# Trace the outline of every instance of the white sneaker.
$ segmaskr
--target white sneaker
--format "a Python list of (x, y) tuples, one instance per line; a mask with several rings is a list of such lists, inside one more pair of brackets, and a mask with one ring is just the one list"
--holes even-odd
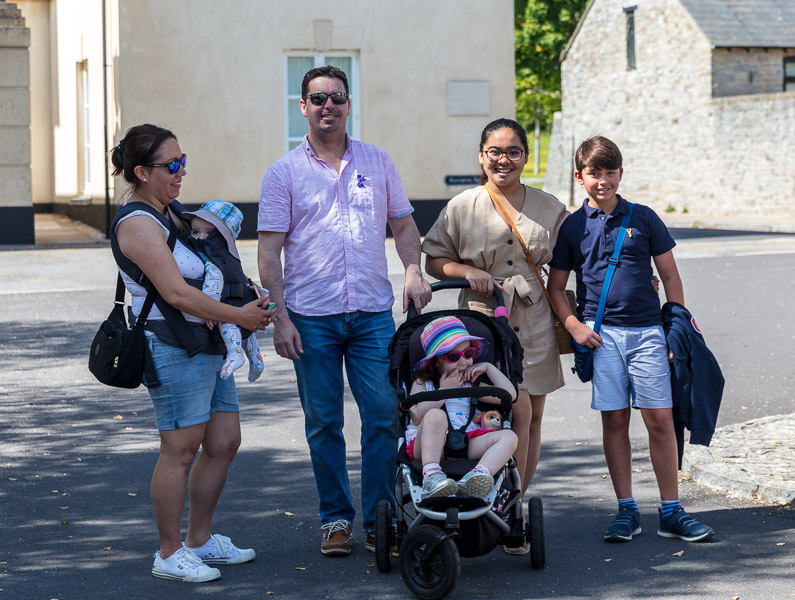
[(209, 567), (202, 562), (191, 550), (183, 546), (169, 557), (164, 559), (160, 557), (159, 551), (155, 553), (152, 571), (153, 576), (166, 579), (195, 583), (211, 581), (220, 578), (221, 574), (217, 568)]
[(199, 548), (194, 548), (184, 547), (190, 551), (205, 564), (238, 564), (247, 562), (253, 559), (257, 553), (252, 549), (242, 549), (238, 548), (231, 542), (230, 538), (219, 534), (213, 534), (208, 541)]

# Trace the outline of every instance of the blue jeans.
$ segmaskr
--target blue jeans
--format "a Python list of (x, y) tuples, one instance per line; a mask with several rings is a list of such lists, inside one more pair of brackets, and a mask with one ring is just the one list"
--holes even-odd
[(343, 412), (344, 386), (342, 370), (343, 359), (350, 389), (358, 406), (362, 425), (361, 435), (362, 463), (361, 479), (363, 524), (365, 532), (373, 531), (376, 503), (386, 498), (394, 505), (394, 483), (396, 471), (397, 417), (398, 406), (396, 393), (388, 381), (388, 345), (395, 330), (391, 311), (371, 313), (361, 311), (317, 317), (297, 315), (290, 310), (289, 315), (301, 337), (304, 352), (294, 364), (301, 404), (305, 415), (305, 427), (319, 498), (319, 514), (322, 525), (342, 518), (353, 523), (356, 513), (352, 503), (346, 463), (346, 448), (343, 432), (344, 416)]

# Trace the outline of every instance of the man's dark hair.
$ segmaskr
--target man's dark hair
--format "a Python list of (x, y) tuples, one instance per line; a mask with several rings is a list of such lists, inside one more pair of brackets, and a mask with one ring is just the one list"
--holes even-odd
[(589, 138), (582, 142), (575, 153), (575, 163), (576, 169), (580, 174), (587, 167), (599, 169), (613, 169), (617, 170), (623, 167), (623, 159), (620, 151), (615, 143), (603, 136), (597, 135)]
[(308, 90), (308, 86), (311, 80), (321, 77), (336, 78), (342, 81), (346, 93), (349, 93), (349, 86), (347, 77), (344, 71), (332, 65), (327, 65), (311, 69), (310, 69), (305, 75), (302, 81), (301, 88), (301, 96), (304, 100), (307, 96)]

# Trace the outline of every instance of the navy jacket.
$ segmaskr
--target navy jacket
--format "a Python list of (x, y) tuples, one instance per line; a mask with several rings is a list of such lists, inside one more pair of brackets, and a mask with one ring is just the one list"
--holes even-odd
[(690, 312), (683, 305), (673, 302), (667, 302), (662, 306), (663, 324), (668, 348), (673, 352), (674, 358), (671, 368), (671, 378), (673, 402), (673, 415), (678, 447), (679, 467), (681, 467), (684, 444), (684, 427), (691, 432), (690, 443), (708, 446), (714, 433), (725, 381), (717, 361), (707, 345)]

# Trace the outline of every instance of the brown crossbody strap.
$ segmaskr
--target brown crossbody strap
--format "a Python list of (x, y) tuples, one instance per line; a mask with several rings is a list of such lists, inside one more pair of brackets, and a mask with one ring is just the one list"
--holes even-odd
[(557, 314), (547, 289), (524, 241), (499, 199), (489, 190), (488, 186), (484, 184), (484, 187), (494, 202), (501, 212), (520, 244), (527, 260), (531, 266), (543, 290), (551, 308), (556, 317), (560, 320)]

